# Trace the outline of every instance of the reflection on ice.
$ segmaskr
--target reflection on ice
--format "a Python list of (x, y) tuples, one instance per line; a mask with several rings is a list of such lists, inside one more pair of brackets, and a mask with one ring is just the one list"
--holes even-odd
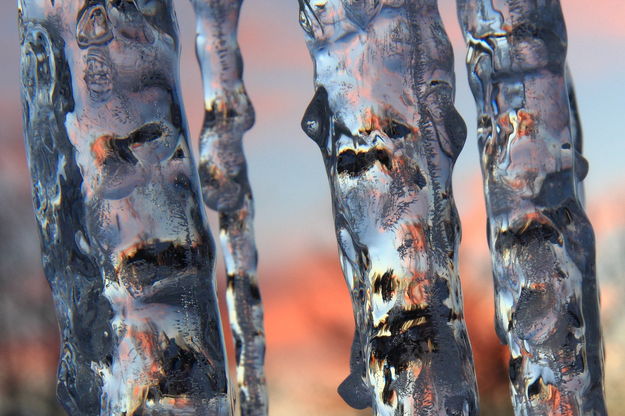
[(467, 63), (470, 83), (478, 106), (478, 135), (488, 214), (489, 234), (496, 293), (496, 324), (499, 338), (511, 348), (510, 377), (515, 412), (520, 415), (541, 414), (565, 415), (606, 414), (603, 392), (602, 351), (595, 272), (594, 237), (592, 228), (583, 210), (582, 183), (588, 166), (581, 154), (581, 135), (571, 83), (565, 69), (566, 33), (559, 1), (542, 2), (502, 0), (493, 5), (490, 0), (458, 0), (459, 17), (468, 46)]
[(331, 185), (336, 230), (343, 270), (352, 296), (356, 327), (350, 366), (352, 373), (338, 389), (349, 405), (360, 408), (372, 405), (377, 415), (443, 414), (474, 415), (478, 409), (473, 361), (464, 321), (456, 261), (460, 230), (451, 190), (451, 170), (466, 137), (465, 125), (453, 106), (452, 52), (443, 27), (435, 1), (384, 0), (380, 1), (300, 0), (300, 19), (315, 66), (315, 94), (302, 120), (302, 128), (320, 147)]
[(69, 414), (110, 415), (155, 414), (231, 414), (231, 407), (221, 329), (214, 284), (214, 247), (203, 212), (199, 182), (188, 144), (186, 121), (181, 109), (179, 93), (177, 36), (171, 1), (64, 1), (20, 0), (24, 126), (32, 177), (35, 208), (42, 238), (44, 268), (55, 298), (62, 339), (58, 397)]

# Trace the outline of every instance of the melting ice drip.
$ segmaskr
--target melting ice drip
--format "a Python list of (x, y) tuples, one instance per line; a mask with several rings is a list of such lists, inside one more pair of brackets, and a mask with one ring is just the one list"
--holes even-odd
[(594, 259), (594, 234), (583, 208), (582, 181), (587, 171), (587, 163), (581, 155), (581, 131), (571, 84), (565, 70), (566, 33), (559, 1), (501, 0), (458, 0), (459, 17), (469, 49), (467, 58), (469, 78), (478, 108), (478, 135), (488, 214), (490, 244), (496, 291), (496, 324), (499, 337), (511, 348), (510, 375), (513, 403), (517, 415), (605, 415), (602, 366), (603, 360)]
[(178, 39), (171, 0), (20, 0), (19, 6), (22, 84), (25, 136), (33, 183), (34, 206), (42, 240), (43, 265), (53, 293), (61, 329), (61, 355), (58, 373), (58, 398), (70, 415), (227, 415), (232, 413), (221, 327), (214, 285), (214, 246), (204, 214), (198, 176), (188, 144), (186, 121), (180, 105), (178, 74)]
[(315, 66), (316, 93), (303, 118), (302, 128), (320, 147), (331, 186), (336, 230), (343, 271), (352, 297), (356, 326), (351, 363), (352, 373), (338, 389), (349, 405), (360, 408), (372, 405), (376, 415), (475, 415), (478, 409), (473, 361), (463, 315), (457, 260), (460, 226), (452, 196), (451, 181), (452, 168), (466, 138), (466, 126), (453, 106), (454, 84), (452, 51), (434, 0), (300, 0), (300, 19)]
[(253, 225), (253, 202), (242, 145), (243, 134), (254, 124), (254, 111), (245, 90), (242, 79), (243, 65), (237, 39), (237, 29), (241, 0), (192, 0), (197, 17), (196, 53), (201, 66), (204, 89), (205, 117), (200, 139), (200, 175), (205, 204), (219, 213), (221, 241), (225, 258), (227, 278), (227, 300), (232, 332), (235, 340), (239, 404), (242, 415), (267, 415), (267, 398), (264, 369), (265, 342), (262, 305), (256, 276), (257, 258)]

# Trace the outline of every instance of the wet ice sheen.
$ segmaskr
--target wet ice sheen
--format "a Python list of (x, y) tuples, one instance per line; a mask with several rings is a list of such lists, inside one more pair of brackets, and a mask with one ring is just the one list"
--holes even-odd
[(228, 282), (226, 291), (229, 314), (236, 350), (238, 405), (243, 416), (267, 415), (267, 397), (264, 368), (265, 342), (262, 305), (256, 276), (257, 260), (253, 223), (254, 209), (252, 196), (242, 144), (243, 134), (254, 124), (254, 112), (242, 81), (243, 64), (236, 36), (241, 0), (192, 0), (197, 17), (196, 51), (201, 66), (204, 89), (205, 116), (200, 139), (200, 176), (205, 203), (219, 213), (220, 237), (224, 254)]
[(509, 0), (458, 0), (458, 13), (468, 47), (467, 59), (469, 79), (478, 108), (478, 135), (489, 225), (489, 234), (496, 293), (496, 322), (499, 338), (511, 348), (510, 375), (513, 403), (516, 415), (606, 415), (603, 393), (602, 350), (595, 271), (593, 230), (583, 210), (583, 190), (581, 183), (587, 171), (587, 164), (581, 154), (581, 133), (571, 82), (566, 73), (566, 33), (559, 1)]
[(457, 250), (460, 237), (460, 226), (451, 191), (451, 170), (466, 138), (466, 127), (453, 106), (454, 83), (452, 50), (444, 30), (435, 0), (300, 0), (300, 20), (315, 67), (315, 94), (302, 120), (302, 128), (320, 147), (330, 182), (341, 263), (351, 293), (356, 324), (350, 374), (338, 391), (351, 406), (359, 408), (372, 406), (376, 415), (474, 415), (479, 413), (472, 356), (463, 316), (461, 293), (457, 269)]
[(71, 0), (19, 0), (22, 86), (25, 137), (32, 177), (34, 206), (41, 235), (44, 271), (51, 286), (61, 330), (61, 354), (58, 375), (58, 398), (70, 415), (226, 415), (232, 412), (221, 328), (214, 283), (214, 246), (203, 211), (198, 175), (189, 149), (187, 125), (181, 105), (178, 77), (178, 38), (171, 0), (121, 0), (93, 1)]

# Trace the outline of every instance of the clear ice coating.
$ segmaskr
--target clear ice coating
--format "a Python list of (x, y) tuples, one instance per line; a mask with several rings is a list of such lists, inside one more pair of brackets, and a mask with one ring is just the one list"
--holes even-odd
[(583, 208), (582, 181), (587, 171), (587, 163), (581, 155), (581, 132), (572, 85), (565, 68), (566, 32), (559, 0), (458, 0), (458, 14), (468, 46), (467, 59), (469, 78), (478, 109), (478, 136), (488, 216), (488, 235), (492, 258), (496, 296), (496, 327), (500, 339), (509, 346), (511, 354), (509, 373), (516, 415), (605, 415), (602, 366), (603, 357), (595, 273), (594, 234)]
[(452, 50), (441, 21), (435, 0), (300, 0), (300, 20), (315, 67), (316, 92), (302, 120), (302, 128), (320, 147), (330, 182), (336, 230), (342, 267), (352, 299), (356, 328), (351, 360), (351, 373), (339, 388), (339, 393), (352, 407), (363, 408), (372, 405), (376, 415), (474, 415), (479, 412), (472, 354), (464, 320), (457, 264), (457, 250), (460, 238), (459, 218), (452, 198), (451, 179), (452, 168), (466, 138), (466, 126), (453, 105), (454, 83)]
[(178, 34), (171, 0), (19, 0), (18, 7), (20, 27), (22, 91), (25, 137), (33, 184), (34, 207), (41, 235), (44, 270), (53, 292), (62, 335), (57, 395), (69, 415), (228, 415), (232, 412), (222, 334), (214, 284), (214, 244), (205, 218), (197, 171), (189, 148), (186, 121), (181, 104), (178, 76)]
[(199, 169), (204, 199), (208, 206), (219, 213), (221, 241), (225, 258), (227, 278), (227, 300), (232, 331), (235, 341), (239, 406), (242, 415), (267, 415), (267, 398), (264, 369), (265, 342), (262, 305), (256, 276), (257, 254), (254, 238), (253, 219), (253, 202), (242, 145), (243, 134), (254, 124), (254, 111), (242, 81), (243, 64), (237, 40), (237, 29), (241, 0), (191, 0), (197, 16), (196, 52), (201, 66), (204, 89), (205, 117), (200, 139), (200, 162)]

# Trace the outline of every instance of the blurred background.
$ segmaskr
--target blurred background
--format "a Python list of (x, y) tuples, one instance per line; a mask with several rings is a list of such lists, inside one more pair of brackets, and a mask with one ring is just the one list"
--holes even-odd
[[(267, 367), (271, 415), (342, 415), (371, 414), (352, 410), (338, 397), (335, 389), (347, 374), (353, 321), (349, 299), (338, 262), (327, 179), (317, 146), (300, 131), (299, 121), (313, 93), (312, 66), (298, 22), (298, 9), (296, 0), (245, 0), (241, 17), (240, 42), (245, 64), (245, 82), (256, 109), (257, 122), (244, 141), (257, 208), (256, 230), (260, 256), (259, 275), (264, 304), (267, 341)], [(58, 331), (48, 286), (41, 271), (38, 237), (31, 206), (29, 177), (23, 148), (18, 72), (19, 53), (14, 0), (0, 2), (0, 416), (61, 415), (54, 396), (56, 363), (58, 355)], [(585, 137), (585, 154), (591, 166), (586, 183), (587, 209), (597, 235), (597, 271), (601, 286), (603, 327), (606, 347), (606, 390), (611, 416), (625, 415), (621, 402), (625, 397), (625, 279), (625, 140), (621, 123), (625, 115), (625, 3), (621, 0), (564, 0), (563, 5), (569, 36), (568, 60), (574, 77)], [(475, 108), (466, 79), (464, 51), (453, 0), (440, 0), (441, 13), (456, 53), (457, 107), (467, 123), (469, 136), (454, 174), (454, 191), (463, 226), (463, 239), (460, 251), (460, 268), (469, 333), (474, 350), (483, 415), (510, 415), (506, 352), (495, 336), (491, 273), (485, 233), (485, 215), (475, 131)], [(194, 54), (194, 18), (188, 1), (176, 0), (182, 40), (181, 76), (186, 109), (193, 139), (198, 136), (203, 114), (200, 76)], [(217, 265), (222, 304), (224, 280), (223, 262)], [(210, 215), (212, 227), (216, 230), (215, 215)]]

